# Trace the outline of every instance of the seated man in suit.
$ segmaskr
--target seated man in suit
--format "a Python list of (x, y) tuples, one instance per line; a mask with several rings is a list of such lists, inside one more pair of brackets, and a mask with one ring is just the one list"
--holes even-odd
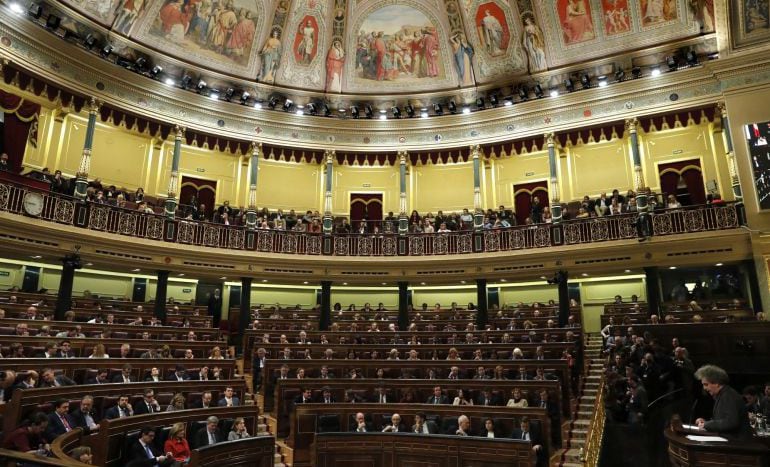
[(525, 441), (530, 441), (532, 449), (536, 456), (538, 466), (545, 465), (546, 459), (546, 454), (542, 444), (542, 436), (538, 429), (531, 429), (529, 420), (526, 416), (521, 418), (519, 428), (515, 428), (510, 438)]
[(433, 390), (433, 395), (429, 397), (426, 403), (435, 405), (440, 404), (450, 404), (448, 397), (442, 393), (442, 390), (440, 386), (435, 386)]
[(305, 404), (313, 402), (312, 397), (312, 390), (309, 388), (301, 388), (301, 394), (294, 399), (294, 404)]
[(701, 429), (711, 432), (736, 436), (740, 438), (751, 438), (752, 432), (745, 403), (742, 396), (731, 387), (727, 385), (729, 381), (728, 375), (722, 368), (712, 365), (704, 365), (695, 372), (695, 377), (701, 381), (704, 391), (708, 392), (715, 400), (711, 420), (700, 418), (696, 419), (696, 425)]
[(377, 403), (384, 404), (389, 403), (396, 402), (395, 398), (393, 398), (389, 393), (388, 395), (388, 391), (384, 386), (380, 386), (375, 389), (375, 391), (370, 400), (373, 403)]
[(471, 427), (469, 418), (465, 415), (460, 415), (458, 418), (458, 428), (455, 434), (459, 436), (471, 436), (470, 427)]
[(213, 407), (212, 403), (213, 397), (212, 393), (209, 391), (207, 391), (202, 394), (201, 399), (194, 403), (192, 408), (208, 408)]
[(164, 454), (159, 454), (157, 449), (152, 445), (155, 437), (155, 429), (151, 427), (142, 427), (140, 431), (140, 436), (128, 447), (125, 459), (127, 463), (126, 467), (151, 467), (172, 465), (175, 461), (168, 453)]
[(426, 419), (425, 413), (419, 412), (415, 415), (415, 423), (412, 427), (412, 432), (420, 434), (434, 434), (438, 433), (438, 428), (435, 422)]
[(371, 422), (367, 421), (364, 414), (360, 412), (357, 412), (355, 418), (355, 424), (352, 424), (352, 428), (351, 431), (360, 433), (373, 432), (373, 428), (372, 427)]
[(60, 399), (54, 402), (54, 411), (48, 415), (48, 425), (45, 434), (45, 438), (49, 440), (53, 440), (57, 437), (72, 430), (75, 425), (69, 415), (69, 401), (65, 399)]
[(108, 409), (105, 414), (105, 419), (114, 419), (127, 417), (133, 415), (133, 409), (129, 403), (129, 395), (121, 395), (118, 400), (118, 404)]
[(42, 371), (41, 378), (40, 387), (51, 387), (70, 386), (74, 386), (75, 382), (66, 376), (64, 375), (55, 375), (52, 369), (47, 368)]
[(133, 368), (130, 364), (125, 364), (122, 368), (121, 374), (118, 374), (113, 377), (112, 380), (113, 383), (126, 383), (135, 382), (135, 380), (131, 375)]
[(235, 407), (240, 405), (240, 401), (238, 397), (234, 396), (234, 391), (232, 387), (226, 387), (224, 392), (224, 396), (218, 401), (218, 406), (223, 407)]
[(79, 408), (73, 411), (70, 415), (70, 417), (73, 423), (73, 426), (82, 428), (86, 434), (99, 429), (99, 422), (102, 420), (93, 407), (94, 401), (92, 396), (86, 395), (81, 400)]
[(333, 396), (329, 387), (324, 387), (322, 390), (322, 397), (320, 401), (320, 403), (328, 404), (332, 404), (336, 402), (335, 398)]
[(143, 392), (144, 397), (142, 401), (137, 401), (134, 405), (134, 414), (136, 415), (149, 414), (156, 413), (161, 411), (161, 407), (157, 401), (154, 397), (154, 390), (151, 388), (145, 388)]
[(406, 427), (401, 422), (401, 418), (399, 414), (395, 413), (391, 417), (391, 423), (385, 426), (382, 431), (383, 433), (388, 432), (406, 432)]
[(158, 382), (162, 381), (161, 375), (160, 374), (160, 370), (156, 367), (152, 367), (150, 371), (150, 375), (149, 375), (145, 378), (145, 382)]
[(500, 398), (494, 394), (488, 389), (484, 389), (481, 394), (476, 401), (477, 405), (488, 406), (495, 406), (502, 405)]
[(110, 382), (108, 376), (110, 371), (106, 369), (100, 369), (94, 376), (87, 379), (86, 384), (109, 384)]
[(186, 370), (184, 366), (178, 363), (175, 368), (175, 372), (170, 375), (167, 379), (169, 381), (176, 381), (180, 382), (190, 380), (186, 373)]
[(218, 427), (219, 419), (215, 416), (211, 416), (207, 418), (206, 428), (198, 430), (194, 436), (193, 443), (194, 450), (201, 447), (215, 444), (224, 441), (224, 437)]

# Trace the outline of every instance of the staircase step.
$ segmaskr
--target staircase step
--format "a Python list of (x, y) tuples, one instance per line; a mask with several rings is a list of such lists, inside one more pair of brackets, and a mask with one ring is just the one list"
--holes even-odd
[(590, 419), (578, 419), (573, 421), (573, 425), (576, 427), (586, 427), (590, 425), (591, 421)]
[(578, 448), (570, 448), (563, 453), (563, 458), (566, 460), (564, 461), (578, 463), (582, 466), (582, 462), (580, 460), (580, 454)]

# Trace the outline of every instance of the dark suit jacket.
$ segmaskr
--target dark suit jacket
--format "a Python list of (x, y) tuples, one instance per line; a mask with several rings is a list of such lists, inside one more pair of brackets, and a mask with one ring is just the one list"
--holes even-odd
[(119, 414), (118, 407), (117, 405), (114, 406), (109, 408), (105, 413), (105, 419), (115, 419), (119, 418)]
[(490, 394), (488, 405), (486, 402), (485, 404), (485, 399), (482, 393), (475, 402), (476, 405), (481, 405), (498, 406), (502, 405), (502, 402), (498, 395), (494, 394)]
[(704, 428), (708, 431), (731, 435), (743, 438), (750, 438), (752, 433), (744, 400), (742, 396), (730, 386), (724, 386), (716, 396), (712, 414), (712, 419), (705, 423)]
[[(537, 428), (530, 425), (529, 437), (532, 445), (538, 445), (538, 444), (542, 445), (542, 437)], [(513, 439), (521, 440), (523, 435), (522, 429), (518, 428), (514, 428), (511, 437)]]
[[(126, 454), (125, 461), (127, 462), (126, 467), (153, 467), (157, 462), (153, 459), (149, 459), (144, 447), (142, 445), (138, 439), (129, 446)], [(149, 444), (150, 450), (155, 457), (162, 455), (152, 444)], [(169, 465), (173, 463), (173, 459), (167, 459), (165, 462), (156, 464), (161, 465)]]
[[(193, 444), (192, 448), (195, 449), (200, 447), (209, 445), (209, 441), (206, 426), (195, 433), (193, 440)], [(214, 435), (217, 443), (225, 441), (225, 439), (218, 427)]]
[[(85, 418), (85, 414), (79, 408), (70, 413), (70, 419), (74, 423), (73, 427), (79, 427), (83, 429), (87, 435), (90, 431), (87, 425)], [(100, 424), (101, 418), (95, 410), (92, 410), (90, 414), (93, 419), (95, 423)]]
[[(398, 428), (398, 432), (400, 433), (409, 432), (409, 430), (405, 424), (401, 423), (399, 423)], [(391, 423), (387, 423), (383, 428), (383, 429), (388, 426), (390, 426), (393, 424)]]
[(301, 393), (300, 395), (295, 398), (293, 402), (296, 404), (313, 403), (312, 397), (306, 401), (303, 400), (303, 397)]
[[(176, 373), (173, 373), (167, 377), (166, 380), (169, 381), (178, 381), (178, 379)], [(185, 374), (183, 377), (183, 381), (189, 381), (190, 379), (189, 375)]]
[[(201, 398), (194, 403), (192, 405), (190, 408), (204, 408), (203, 405)], [(211, 408), (216, 406), (216, 405), (213, 400), (212, 400), (208, 408)]]
[[(112, 383), (123, 383), (123, 375), (121, 374), (115, 374), (112, 379)], [(134, 382), (138, 381), (136, 379), (132, 377), (130, 382)]]
[[(45, 434), (45, 439), (53, 441), (57, 437), (67, 432), (65, 427), (59, 416), (54, 412), (48, 413), (48, 425)], [(69, 414), (65, 414), (64, 417), (71, 429), (75, 428), (76, 426)]]
[(447, 396), (442, 394), (439, 399), (437, 403), (436, 400), (436, 396), (434, 395), (430, 396), (426, 402), (428, 404), (434, 404), (438, 403), (439, 404), (450, 404), (449, 400)]
[(109, 384), (110, 382), (110, 380), (99, 382), (96, 377), (91, 377), (93, 378), (89, 378), (86, 382), (86, 384)]
[[(64, 375), (57, 375), (59, 376), (55, 376), (55, 380), (62, 386), (74, 386), (75, 382), (66, 376)], [(51, 383), (41, 382), (40, 387), (54, 387), (55, 385)]]
[[(225, 407), (227, 404), (225, 399), (224, 397), (218, 401), (217, 405), (220, 407)], [(238, 406), (240, 405), (240, 401), (238, 397), (237, 396), (233, 396), (233, 406)]]
[(134, 404), (133, 403), (134, 414), (139, 415), (152, 413), (156, 413), (161, 411), (159, 407), (152, 406), (152, 409), (148, 408), (148, 407), (144, 400), (138, 401)]
[[(429, 434), (435, 434), (439, 432), (438, 427), (435, 422), (431, 420), (427, 420), (424, 424), (427, 428)], [(412, 432), (415, 432), (415, 426), (413, 425), (411, 429)]]
[[(365, 421), (366, 431), (367, 432), (376, 432), (373, 428), (372, 424), (368, 421)], [(350, 424), (351, 428), (350, 432), (357, 432), (357, 430), (358, 426), (354, 419)]]

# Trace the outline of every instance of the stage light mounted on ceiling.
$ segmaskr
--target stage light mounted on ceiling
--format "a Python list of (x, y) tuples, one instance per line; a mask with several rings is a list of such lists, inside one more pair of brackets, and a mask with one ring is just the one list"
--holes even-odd
[(504, 99), (504, 105), (505, 107), (509, 107), (513, 105), (514, 104), (514, 100), (513, 96), (506, 96)]
[(364, 109), (366, 118), (370, 119), (373, 118), (373, 110), (371, 106), (372, 105), (367, 104)]
[(642, 74), (642, 70), (640, 67), (636, 66), (637, 67), (633, 67), (631, 71), (632, 75), (633, 78), (636, 79), (640, 78)]
[(139, 57), (134, 63), (134, 67), (137, 72), (142, 72), (145, 68), (147, 63), (147, 59), (144, 57)]
[(197, 83), (196, 88), (199, 93), (201, 93), (207, 88), (207, 84), (203, 79), (199, 79), (199, 80)]
[(549, 93), (550, 97), (555, 98), (559, 96), (559, 92), (558, 89), (554, 88), (552, 89), (551, 89)]
[(332, 111), (328, 104), (326, 104), (324, 103), (322, 108), (324, 116), (326, 117), (330, 117), (332, 113)]
[(250, 98), (250, 93), (244, 91), (241, 95), (239, 99), (241, 104), (246, 106)]
[(439, 103), (434, 103), (433, 106), (434, 113), (437, 115), (443, 115), (443, 108), (441, 104)]
[(401, 117), (401, 111), (398, 106), (394, 106), (391, 108), (391, 112), (393, 116), (393, 117), (397, 119)]
[(354, 105), (350, 107), (350, 111), (351, 115), (352, 118), (357, 119), (359, 118), (359, 111), (358, 107)]
[(489, 98), (491, 106), (496, 108), (499, 103), (499, 100), (497, 96), (498, 95), (492, 94)]
[(471, 108), (469, 106), (465, 106), (464, 108), (463, 106), (462, 113), (465, 115), (467, 115), (471, 113)]
[(666, 59), (666, 64), (668, 67), (670, 71), (676, 71), (678, 68), (678, 61), (677, 57), (673, 56), (668, 56)]
[(536, 84), (534, 88), (534, 93), (535, 95), (538, 99), (543, 97), (544, 96), (544, 92), (541, 85), (540, 84)]
[(226, 101), (230, 102), (234, 96), (235, 92), (236, 91), (232, 88), (227, 88), (227, 89), (225, 92), (224, 97)]
[(621, 82), (625, 80), (626, 73), (625, 72), (623, 69), (618, 69), (615, 73), (615, 78), (617, 82)]
[(192, 79), (190, 75), (184, 74), (182, 78), (180, 83), (180, 87), (183, 89), (187, 89), (190, 85), (192, 81)]
[(114, 49), (112, 45), (107, 44), (101, 49), (100, 54), (102, 58), (107, 59), (112, 53)]
[(568, 92), (572, 92), (575, 90), (575, 86), (573, 81), (571, 78), (567, 78), (564, 82), (564, 86), (565, 88)]
[(656, 77), (660, 76), (661, 72), (661, 71), (660, 67), (654, 67), (651, 71), (651, 75), (652, 77)]
[(220, 91), (217, 89), (211, 89), (209, 92), (209, 93), (208, 97), (213, 100), (218, 100), (220, 96)]
[(597, 78), (599, 88), (600, 87), (605, 87), (608, 85), (608, 81), (607, 76), (603, 75)]
[(408, 103), (405, 108), (408, 117), (414, 117), (415, 113), (415, 110), (412, 104)]
[(308, 103), (305, 107), (306, 110), (308, 114), (314, 116), (317, 114), (317, 110), (315, 104), (311, 103)]
[(449, 110), (451, 114), (456, 114), (457, 110), (457, 107), (455, 101), (454, 102), (453, 100), (448, 103), (448, 110)]
[(275, 108), (277, 105), (278, 101), (277, 97), (274, 96), (270, 98), (268, 102), (268, 107), (271, 109), (275, 109)]
[(24, 7), (20, 4), (19, 3), (14, 1), (10, 5), (10, 9), (16, 14), (20, 14), (24, 13)]
[(589, 75), (584, 73), (580, 76), (581, 85), (583, 89), (587, 89), (591, 87), (591, 79)]
[(689, 66), (692, 67), (696, 66), (700, 63), (699, 62), (698, 56), (696, 52), (692, 50), (691, 50), (686, 53), (686, 60)]
[(283, 104), (283, 109), (285, 112), (289, 112), (294, 106), (294, 104), (292, 100), (288, 99), (286, 99)]
[(424, 118), (422, 119), (428, 118), (429, 114), (428, 113), (427, 108), (422, 108), (420, 114), (420, 118)]
[(529, 97), (529, 91), (526, 85), (521, 85), (518, 90), (518, 94), (521, 101), (527, 101)]
[(28, 8), (28, 14), (36, 20), (41, 18), (43, 10), (41, 5), (40, 5), (36, 3), (32, 3)]
[(84, 40), (83, 43), (85, 48), (89, 50), (91, 50), (95, 47), (97, 42), (97, 38), (92, 34), (88, 34)]
[(151, 77), (154, 78), (155, 78), (163, 72), (163, 67), (159, 65), (155, 65), (149, 72)]

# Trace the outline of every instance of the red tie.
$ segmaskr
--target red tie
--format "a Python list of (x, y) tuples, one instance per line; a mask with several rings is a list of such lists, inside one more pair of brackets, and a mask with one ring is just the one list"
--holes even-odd
[(60, 416), (60, 418), (66, 431), (68, 432), (71, 431), (71, 428), (66, 419), (64, 416)]

